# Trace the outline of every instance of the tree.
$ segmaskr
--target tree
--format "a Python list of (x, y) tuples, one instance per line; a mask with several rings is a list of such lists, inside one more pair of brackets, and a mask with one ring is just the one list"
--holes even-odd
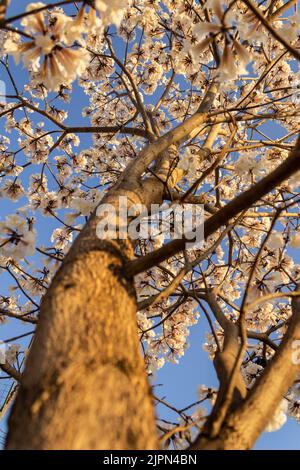
[[(1, 196), (20, 202), (20, 207), (1, 222), (1, 271), (13, 281), (12, 292), (1, 297), (1, 316), (37, 326), (24, 369), (20, 350), (12, 343), (0, 368), (17, 383), (8, 399), (17, 394), (9, 420), (7, 449), (149, 449), (178, 446), (191, 449), (250, 449), (265, 428), (276, 430), (285, 422), (286, 414), (300, 420), (299, 385), (300, 302), (298, 288), (300, 270), (295, 249), (300, 247), (299, 200), (300, 143), (299, 134), (299, 26), (296, 1), (242, 1), (192, 0), (78, 1), (66, 0), (54, 4), (30, 3), (22, 14), (11, 16), (5, 13), (9, 2), (1, 2), (1, 61), (8, 83), (0, 115), (13, 139), (1, 137)], [(182, 421), (177, 427), (155, 419), (154, 402), (172, 406), (154, 394), (147, 379), (167, 361), (177, 361), (186, 351), (189, 329), (197, 322), (200, 312), (207, 318), (209, 329), (206, 346), (220, 382), (218, 391), (202, 385), (198, 404), (177, 411)], [(89, 103), (82, 111), (86, 125), (69, 124), (76, 109), (67, 103), (78, 91), (81, 86)], [(45, 219), (56, 224), (51, 237), (52, 245), (41, 245), (36, 236)], [(21, 89), (12, 57), (28, 69), (28, 83)], [(188, 219), (178, 235), (178, 220), (187, 213), (195, 224), (192, 233), (186, 230)], [(81, 135), (89, 149), (75, 152)], [(203, 245), (193, 241), (204, 231)], [(120, 205), (126, 201), (126, 218)]]

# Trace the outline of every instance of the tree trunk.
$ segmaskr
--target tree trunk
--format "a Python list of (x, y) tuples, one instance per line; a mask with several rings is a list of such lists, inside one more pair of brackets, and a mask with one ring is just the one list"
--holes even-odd
[(131, 243), (101, 241), (95, 237), (97, 219), (93, 216), (76, 240), (42, 301), (40, 319), (33, 345), (28, 358), (20, 389), (9, 420), (7, 449), (152, 449), (157, 448), (156, 427), (150, 388), (148, 384), (143, 360), (141, 355), (136, 322), (136, 299), (132, 279), (126, 278), (122, 271), (124, 260), (132, 255)]
[(0, 0), (0, 24), (4, 21), (6, 13), (6, 12), (8, 5), (8, 0)]

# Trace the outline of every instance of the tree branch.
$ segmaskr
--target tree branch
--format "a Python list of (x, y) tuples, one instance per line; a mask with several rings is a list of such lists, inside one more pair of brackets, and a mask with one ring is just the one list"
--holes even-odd
[(22, 374), (18, 371), (6, 361), (6, 363), (4, 364), (0, 364), (0, 369), (6, 373), (11, 377), (17, 381), (20, 382), (21, 380)]
[(197, 112), (196, 113), (174, 129), (171, 130), (158, 139), (147, 146), (142, 150), (137, 159), (131, 162), (125, 170), (122, 179), (125, 180), (129, 178), (138, 178), (146, 171), (148, 166), (163, 152), (169, 148), (173, 144), (179, 143), (195, 136), (199, 132), (199, 128), (206, 120), (209, 110), (217, 92), (216, 86), (214, 84), (209, 87)]
[[(227, 419), (224, 424), (218, 437), (211, 440), (200, 435), (193, 445), (192, 449), (250, 449), (253, 445), (258, 437), (265, 428), (279, 405), (280, 401), (297, 377), (300, 372), (300, 363), (296, 348), (300, 339), (300, 297), (294, 296), (292, 302), (292, 314), (287, 331), (274, 357), (269, 363), (262, 374), (257, 380), (255, 384), (244, 401)], [(300, 291), (299, 286), (296, 291)]]
[[(300, 136), (298, 138), (294, 148), (287, 159), (282, 163), (272, 172), (249, 189), (235, 198), (229, 203), (204, 222), (204, 236), (206, 238), (217, 230), (242, 211), (251, 207), (251, 205), (260, 199), (293, 174), (300, 169)], [(176, 239), (168, 243), (159, 249), (140, 258), (127, 263), (126, 268), (127, 273), (131, 275), (135, 275), (152, 267), (185, 249), (186, 242), (192, 239), (187, 237), (180, 239)]]
[(290, 43), (285, 40), (282, 35), (275, 30), (269, 22), (268, 20), (251, 0), (243, 0), (243, 1), (247, 6), (254, 14), (260, 21), (261, 23), (275, 39), (283, 45), (290, 53), (292, 55), (298, 60), (300, 60), (300, 52), (293, 48)]

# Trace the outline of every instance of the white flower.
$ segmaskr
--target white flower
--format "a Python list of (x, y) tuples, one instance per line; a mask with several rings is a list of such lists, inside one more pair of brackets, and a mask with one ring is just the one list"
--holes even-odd
[(93, 34), (97, 32), (101, 25), (101, 22), (97, 14), (95, 9), (91, 7), (87, 14), (85, 11), (85, 6), (82, 6), (78, 12), (78, 13), (74, 20), (68, 22), (67, 26), (64, 31), (65, 42), (70, 45), (74, 43), (79, 37), (79, 35), (88, 31), (89, 34)]
[(254, 384), (257, 378), (262, 371), (263, 367), (253, 362), (249, 362), (242, 370), (242, 374), (249, 388), (250, 387), (251, 388)]
[(109, 0), (105, 1), (101, 0), (96, 0), (95, 6), (101, 14), (103, 24), (105, 25), (114, 24), (118, 26), (121, 22), (124, 13), (124, 9), (128, 6), (128, 0)]
[(300, 232), (297, 233), (291, 237), (291, 239), (290, 246), (294, 248), (300, 248)]
[(7, 348), (5, 353), (6, 361), (12, 365), (16, 361), (16, 357), (20, 349), (20, 346), (16, 344), (10, 344)]
[(2, 30), (0, 30), (0, 58), (3, 58), (5, 54), (5, 52), (4, 45), (7, 39), (8, 35), (8, 33), (6, 31)]
[(0, 252), (8, 257), (12, 257), (15, 259), (21, 259), (27, 256), (32, 256), (35, 251), (35, 241), (36, 235), (35, 231), (32, 227), (31, 221), (22, 217), (18, 214), (13, 214), (6, 217), (5, 221), (0, 223)]
[(83, 215), (89, 215), (93, 209), (95, 205), (92, 200), (84, 198), (85, 197), (74, 197), (71, 202), (69, 206), (71, 208), (79, 212)]
[(282, 234), (279, 232), (275, 232), (270, 235), (267, 243), (269, 247), (273, 249), (278, 249), (283, 247), (284, 242)]

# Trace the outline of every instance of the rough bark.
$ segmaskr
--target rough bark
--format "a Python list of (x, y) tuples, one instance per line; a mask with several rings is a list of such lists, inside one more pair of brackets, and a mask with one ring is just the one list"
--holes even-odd
[[(42, 301), (39, 324), (29, 356), (19, 392), (9, 420), (9, 431), (6, 445), (8, 449), (150, 449), (158, 447), (152, 400), (140, 351), (136, 321), (137, 308), (132, 276), (126, 274), (124, 264), (134, 256), (130, 241), (100, 241), (96, 235), (97, 217), (95, 212), (75, 241)], [(166, 189), (173, 187), (182, 176), (182, 171), (175, 169), (170, 171), (177, 149), (176, 144), (198, 132), (216, 95), (216, 88), (213, 84), (208, 90), (196, 114), (165, 135), (148, 145), (124, 172), (118, 184), (110, 190), (102, 202), (117, 207), (120, 196), (127, 196), (128, 208), (135, 204), (143, 204), (148, 208), (153, 203), (161, 203)], [(142, 178), (143, 171), (156, 159), (155, 175), (148, 178)], [(117, 223), (124, 223), (119, 217)]]
[(132, 279), (125, 277), (122, 268), (124, 261), (133, 255), (131, 243), (101, 241), (95, 237), (97, 219), (94, 215), (75, 242), (42, 301), (40, 319), (34, 342), (29, 355), (18, 395), (9, 420), (7, 449), (153, 449), (157, 447), (156, 431), (151, 392), (147, 379), (143, 360), (141, 355), (136, 322), (136, 299)]

